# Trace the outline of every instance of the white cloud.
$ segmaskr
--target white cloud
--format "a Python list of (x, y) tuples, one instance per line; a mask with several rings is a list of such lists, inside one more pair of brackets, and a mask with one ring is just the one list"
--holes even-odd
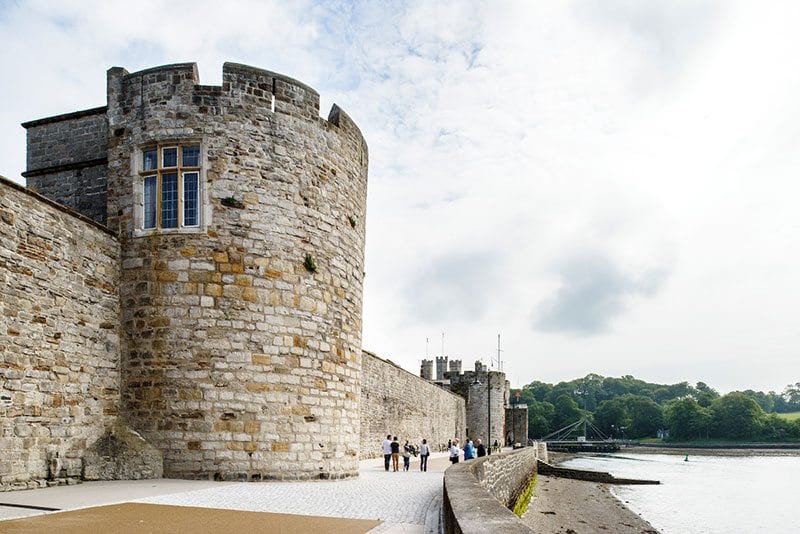
[[(747, 2), (404, 2), (150, 2), (129, 4), (102, 2), (25, 2), (1, 4), (0, 20), (5, 52), (0, 57), (4, 77), (0, 97), (16, 105), (0, 107), (0, 172), (13, 178), (24, 169), (24, 132), (19, 122), (105, 103), (105, 69), (116, 64), (134, 70), (171, 62), (198, 61), (202, 84), (220, 83), (222, 61), (237, 61), (285, 73), (313, 86), (321, 93), (323, 117), (335, 100), (358, 123), (371, 146), (364, 328), (364, 345), (415, 372), (426, 342), (446, 331), (447, 351), (466, 361), (491, 354), (502, 331), (508, 371), (513, 381), (569, 379), (592, 372), (635, 375), (658, 381), (702, 380), (720, 389), (740, 388), (781, 389), (799, 369), (783, 369), (798, 353), (800, 334), (792, 319), (800, 291), (795, 269), (800, 218), (797, 214), (800, 124), (797, 98), (800, 75), (796, 69), (798, 7)], [(541, 324), (550, 326), (548, 333), (530, 329), (533, 311)], [(571, 324), (603, 335), (575, 336)]]

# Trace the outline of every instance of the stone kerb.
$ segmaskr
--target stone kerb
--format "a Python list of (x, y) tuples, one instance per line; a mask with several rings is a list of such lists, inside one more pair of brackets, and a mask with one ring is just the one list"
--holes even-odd
[(531, 529), (523, 523), (508, 507), (513, 504), (536, 470), (540, 451), (540, 447), (530, 447), (511, 452), (497, 454), (453, 465), (446, 470), (444, 478), (444, 500), (443, 504), (444, 532), (450, 534), (481, 532), (532, 533)]

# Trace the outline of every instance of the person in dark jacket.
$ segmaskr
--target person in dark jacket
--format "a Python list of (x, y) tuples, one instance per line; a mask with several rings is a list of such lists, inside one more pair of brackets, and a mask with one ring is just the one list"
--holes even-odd
[(400, 445), (396, 436), (395, 436), (390, 444), (391, 452), (392, 467), (394, 472), (397, 472), (399, 469), (399, 457)]
[(485, 456), (486, 456), (486, 448), (482, 443), (481, 439), (477, 439), (476, 442), (476, 453), (478, 458)]

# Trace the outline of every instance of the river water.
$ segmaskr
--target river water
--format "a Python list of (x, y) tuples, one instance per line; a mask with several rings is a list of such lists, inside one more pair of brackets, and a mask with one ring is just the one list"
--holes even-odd
[(611, 491), (632, 510), (639, 514), (663, 534), (794, 533), (800, 532), (800, 456), (702, 456), (689, 454), (687, 462), (684, 455), (660, 454), (630, 454), (622, 452), (611, 455), (584, 456), (566, 461), (563, 466), (572, 468), (605, 471), (619, 477), (660, 480), (661, 485), (633, 486), (615, 486)]

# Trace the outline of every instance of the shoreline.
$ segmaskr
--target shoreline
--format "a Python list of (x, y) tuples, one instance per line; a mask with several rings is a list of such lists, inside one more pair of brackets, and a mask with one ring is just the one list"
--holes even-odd
[[(568, 534), (580, 534), (604, 531), (622, 534), (658, 534), (657, 530), (647, 521), (638, 514), (626, 506), (624, 502), (614, 495), (609, 484), (538, 475), (530, 504), (521, 520), (537, 534), (561, 533)], [(550, 463), (557, 465), (579, 455), (570, 453), (550, 453)]]
[[(622, 534), (660, 534), (657, 529), (635, 511), (627, 507), (624, 501), (617, 497), (612, 490), (612, 485), (578, 480), (538, 475), (529, 507), (520, 519), (537, 534), (555, 533), (578, 534), (604, 531)], [(625, 448), (613, 453), (586, 453), (587, 456), (612, 456), (630, 454), (657, 454), (730, 457), (761, 456), (800, 456), (800, 449), (750, 448), (724, 448), (635, 446)], [(585, 455), (580, 453), (564, 453), (550, 452), (550, 464), (559, 465), (568, 460)]]
[(563, 533), (568, 534), (583, 534), (603, 531), (617, 534), (660, 534), (653, 526), (638, 514), (630, 509), (612, 493), (608, 484), (545, 476), (537, 476), (532, 499), (528, 509), (520, 519), (537, 534)]

